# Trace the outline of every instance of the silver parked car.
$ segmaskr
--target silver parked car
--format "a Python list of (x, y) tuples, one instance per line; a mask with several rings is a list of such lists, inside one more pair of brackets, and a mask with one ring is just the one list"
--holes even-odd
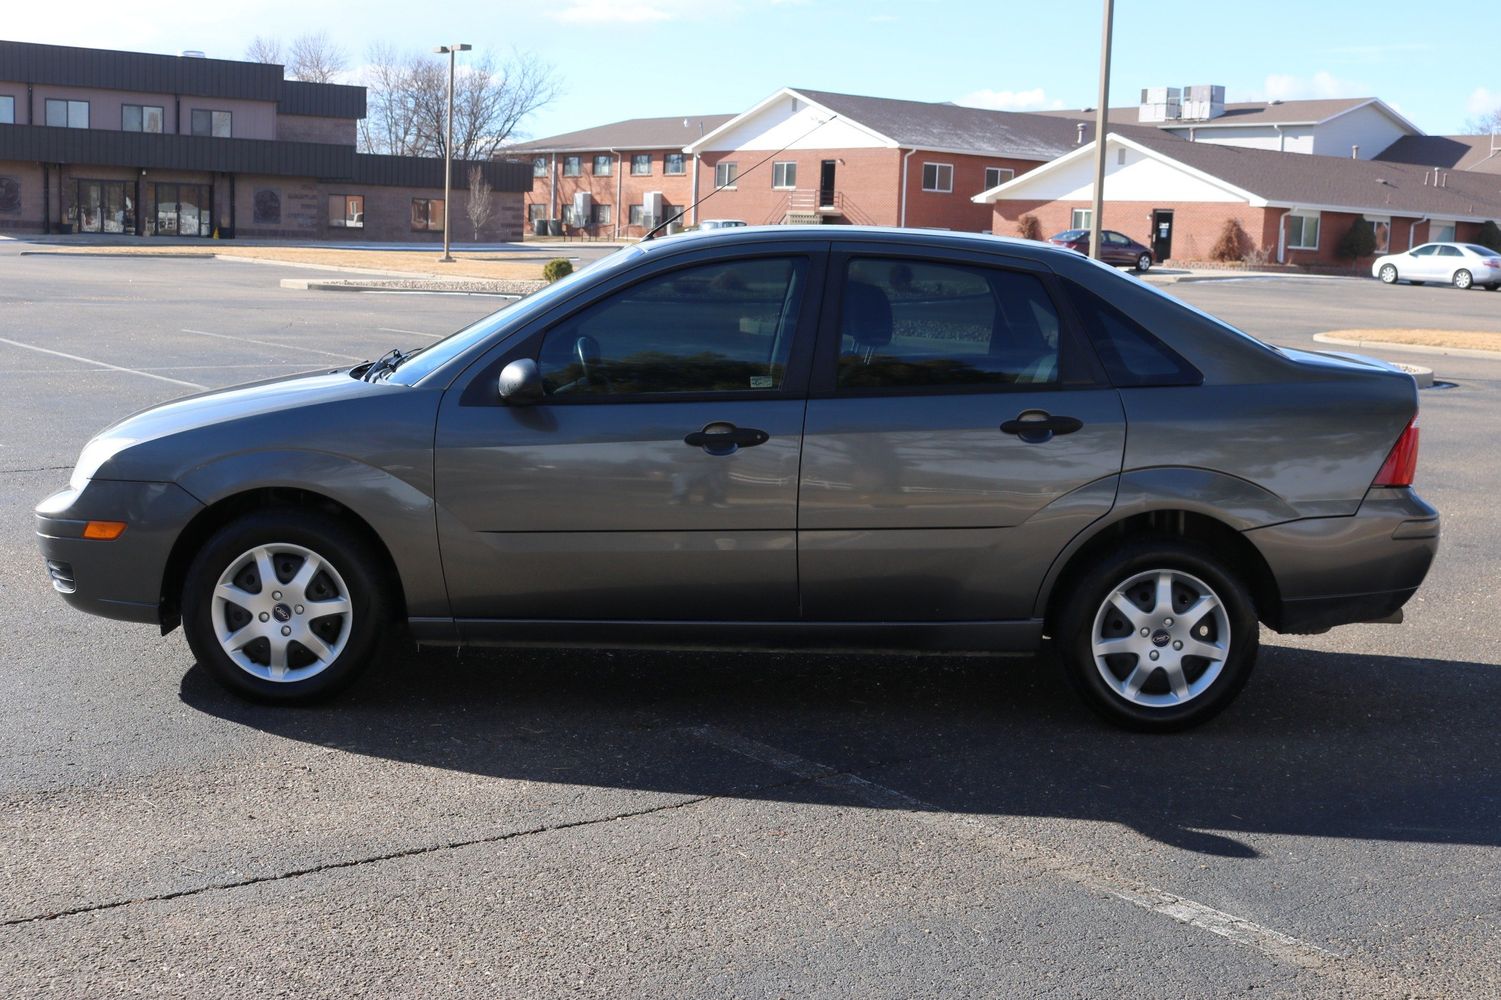
[(1501, 253), (1477, 244), (1441, 242), (1424, 244), (1404, 252), (1378, 257), (1372, 264), (1372, 274), (1388, 285), (1403, 281), (1421, 285), (1429, 281), (1450, 284), (1462, 289), (1478, 286), (1491, 290), (1501, 287)]
[(1411, 489), (1417, 451), (1417, 391), (1411, 377), (1374, 360), (1273, 348), (1097, 262), (1039, 243), (932, 232), (826, 227), (754, 227), (656, 240), (617, 253), (419, 352), (182, 398), (123, 420), (86, 444), (69, 486), (37, 507), (38, 537), (57, 591), (91, 614), (182, 628), (200, 665), (244, 696), (288, 702), (329, 694), (378, 654), (402, 619), (421, 644), (705, 645), (1034, 652), (1049, 636), (1067, 675), (1093, 708), (1122, 725), (1162, 729), (1191, 725), (1222, 709), (1244, 685), (1257, 655), (1258, 620), (1281, 632), (1318, 632), (1343, 623), (1394, 619), (1422, 581), (1438, 546), (1439, 515)]

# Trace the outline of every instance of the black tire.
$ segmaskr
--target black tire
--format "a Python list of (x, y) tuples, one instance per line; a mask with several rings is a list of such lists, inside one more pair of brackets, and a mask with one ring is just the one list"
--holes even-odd
[[(379, 656), (382, 636), (391, 624), (393, 608), (390, 587), (383, 563), (364, 538), (339, 519), (314, 510), (275, 508), (248, 514), (220, 528), (201, 548), (186, 574), (181, 601), (183, 629), (190, 648), (200, 665), (231, 691), (253, 700), (282, 703), (306, 702), (328, 697), (349, 683)], [(324, 664), (293, 639), (283, 642), (287, 664), (311, 657), (313, 662), (294, 670), (307, 675), (299, 678), (284, 669), (282, 681), (252, 673), (257, 648), (240, 653), (251, 661), (248, 667), (238, 664), (217, 638), (215, 591), (222, 577), (247, 554), (264, 545), (273, 555), (273, 571), (283, 578), (271, 586), (291, 588), (295, 583), (295, 571), (302, 562), (291, 550), (300, 548), (317, 556), (334, 575), (314, 579), (307, 591), (307, 620), (297, 618), (304, 612), (289, 592), (285, 604), (279, 601), (268, 627), (276, 628), (275, 621), (290, 621), (287, 627), (325, 628), (322, 637), (327, 639), (336, 618), (339, 636), (327, 648), (337, 652)], [(346, 624), (341, 614), (316, 615), (314, 597), (346, 600), (350, 617)], [(218, 611), (220, 615), (243, 617), (248, 628), (255, 616), (231, 604)], [(257, 599), (260, 581), (251, 563), (243, 566), (250, 576), (236, 579), (257, 584)], [(288, 562), (282, 563), (277, 547), (284, 547)], [(291, 565), (294, 575), (284, 572)]]
[[(1073, 581), (1057, 615), (1053, 631), (1054, 645), (1067, 677), (1088, 706), (1112, 724), (1139, 731), (1164, 732), (1184, 729), (1207, 721), (1233, 701), (1248, 680), (1258, 654), (1259, 630), (1254, 604), (1243, 582), (1207, 549), (1174, 538), (1152, 537), (1129, 542), (1104, 554)], [(1145, 699), (1175, 699), (1166, 670), (1131, 654), (1101, 657), (1106, 666), (1097, 665), (1094, 647), (1097, 618), (1103, 622), (1102, 631), (1124, 627), (1124, 638), (1136, 642), (1136, 624), (1127, 627), (1122, 614), (1111, 622), (1112, 611), (1103, 607), (1114, 590), (1137, 576), (1161, 571), (1173, 574), (1172, 598), (1186, 606), (1195, 601), (1195, 589), (1179, 583), (1184, 577), (1208, 586), (1225, 614), (1210, 621), (1211, 611), (1192, 620), (1175, 621), (1171, 629), (1154, 620), (1152, 635), (1143, 642), (1162, 650), (1162, 656), (1181, 656), (1183, 676), (1195, 676), (1194, 685), (1204, 682), (1203, 689), (1177, 704), (1144, 705), (1130, 699), (1104, 678), (1108, 670), (1117, 685), (1128, 686), (1137, 662), (1150, 672), (1137, 697)], [(1228, 632), (1229, 648), (1215, 675), (1212, 661), (1169, 652), (1175, 636), (1196, 633), (1218, 642), (1221, 630)], [(1158, 633), (1168, 633), (1168, 639), (1158, 643)]]
[(1382, 266), (1379, 272), (1379, 277), (1382, 282), (1389, 285), (1397, 283), (1398, 279), (1398, 273), (1396, 267), (1390, 263)]
[(1465, 269), (1459, 269), (1454, 274), (1452, 280), (1454, 286), (1462, 290), (1466, 290), (1472, 287), (1473, 283), (1473, 276), (1471, 272)]
[(1421, 286), (1425, 284), (1425, 281), (1418, 281), (1410, 281), (1410, 284), (1414, 286)]
[(1135, 265), (1135, 269), (1139, 272), (1145, 272), (1149, 270), (1153, 263), (1151, 255), (1144, 252), (1138, 256)]

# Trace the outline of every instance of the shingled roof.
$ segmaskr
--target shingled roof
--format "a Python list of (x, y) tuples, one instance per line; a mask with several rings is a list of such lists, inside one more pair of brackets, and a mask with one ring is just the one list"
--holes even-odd
[(728, 114), (715, 114), (630, 119), (508, 146), (501, 150), (502, 155), (547, 152), (579, 152), (617, 150), (679, 149), (717, 128), (736, 116)]
[[(1209, 120), (1176, 120), (1153, 124), (1159, 128), (1184, 127), (1223, 127), (1227, 126), (1317, 123), (1374, 102), (1376, 98), (1361, 97), (1357, 98), (1293, 100), (1273, 102), (1237, 102), (1224, 104), (1224, 115)], [(1110, 124), (1134, 125), (1139, 123), (1139, 106), (1109, 108), (1108, 119)], [(1093, 116), (1093, 112), (1086, 110), (1056, 110), (1038, 113), (1046, 115), (1070, 118)]]
[(1465, 170), (1489, 173), (1501, 173), (1501, 150), (1492, 149), (1499, 144), (1497, 138), (1489, 135), (1417, 136), (1402, 136), (1374, 159), (1381, 161), (1415, 164), (1452, 170)]

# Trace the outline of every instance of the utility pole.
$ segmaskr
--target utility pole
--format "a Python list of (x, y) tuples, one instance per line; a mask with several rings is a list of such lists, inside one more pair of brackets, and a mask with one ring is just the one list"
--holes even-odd
[(445, 150), (443, 252), (440, 262), (450, 263), (455, 260), (450, 253), (450, 217), (453, 132), (455, 66), (456, 52), (469, 51), (473, 46), (462, 43), (438, 46), (433, 50), (437, 54), (448, 54), (450, 58), (450, 72), (447, 96), (447, 137), (445, 143)]
[(1089, 256), (1099, 260), (1102, 223), (1103, 191), (1106, 163), (1106, 137), (1108, 122), (1109, 81), (1111, 53), (1113, 13), (1113, 0), (1103, 0), (1103, 22), (1099, 78), (1098, 102), (1096, 107), (1095, 152), (1095, 167), (1090, 230)]

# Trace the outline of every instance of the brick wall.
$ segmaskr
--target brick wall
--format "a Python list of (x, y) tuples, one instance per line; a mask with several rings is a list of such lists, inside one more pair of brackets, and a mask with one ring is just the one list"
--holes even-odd
[[(535, 178), (532, 190), (525, 195), (522, 204), (523, 218), (527, 218), (530, 205), (541, 205), (544, 218), (563, 218), (565, 206), (571, 205), (574, 194), (580, 191), (589, 192), (595, 204), (611, 206), (612, 223), (588, 226), (584, 231), (593, 236), (612, 237), (618, 231), (621, 236), (642, 236), (644, 227), (628, 225), (629, 206), (642, 204), (646, 192), (661, 191), (665, 202), (676, 208), (686, 208), (691, 201), (692, 179), (691, 157), (685, 156), (685, 174), (664, 174), (664, 156), (679, 149), (646, 151), (651, 159), (651, 174), (638, 176), (630, 174), (632, 151), (610, 154), (605, 150), (575, 154), (558, 154), (554, 165), (551, 154), (516, 154), (529, 162), (537, 155), (547, 156), (551, 175)], [(594, 170), (595, 155), (610, 155), (612, 160), (612, 172), (608, 175), (595, 175)], [(577, 176), (563, 176), (565, 156), (581, 156), (581, 173)], [(556, 186), (556, 204), (551, 201), (552, 185)]]
[(43, 193), (42, 170), (38, 164), (22, 162), (0, 162), (0, 232), (38, 232), (42, 229), (43, 213)]
[(276, 121), (276, 136), (277, 140), (325, 143), (352, 146), (357, 142), (357, 122), (353, 119), (278, 114)]
[[(442, 229), (414, 229), (412, 225), (412, 199), (442, 200), (442, 189), (352, 185), (335, 183), (319, 183), (316, 188), (321, 209), (318, 229), (310, 238), (344, 242), (442, 242)], [(482, 242), (514, 241), (521, 239), (522, 197), (520, 193), (495, 192), (490, 195), (496, 207), (491, 219), (481, 231), (479, 238)], [(328, 199), (329, 195), (360, 195), (364, 197), (364, 226), (360, 228), (328, 226)], [(473, 242), (474, 232), (467, 215), (468, 189), (455, 187), (449, 213), (453, 243)]]
[(840, 216), (826, 220), (864, 225), (897, 226), (900, 167), (900, 152), (892, 149), (844, 149), (790, 150), (776, 155), (759, 167), (754, 166), (774, 152), (773, 150), (744, 150), (704, 152), (700, 160), (700, 197), (713, 190), (718, 162), (735, 162), (741, 175), (733, 188), (725, 188), (706, 200), (697, 213), (699, 218), (736, 218), (753, 225), (782, 223), (794, 192), (772, 188), (774, 162), (787, 161), (796, 162), (796, 190), (818, 194), (822, 161), (835, 160), (835, 189), (839, 196)]
[[(992, 232), (993, 214), (991, 206), (974, 203), (971, 198), (985, 190), (985, 168), (996, 167), (1011, 169), (1018, 176), (1041, 165), (1036, 162), (1000, 158), (919, 151), (907, 158), (908, 170), (907, 185), (908, 199), (906, 217), (906, 226), (937, 228), (971, 232)], [(923, 163), (947, 163), (953, 166), (953, 191), (948, 193), (928, 192), (923, 189)]]

